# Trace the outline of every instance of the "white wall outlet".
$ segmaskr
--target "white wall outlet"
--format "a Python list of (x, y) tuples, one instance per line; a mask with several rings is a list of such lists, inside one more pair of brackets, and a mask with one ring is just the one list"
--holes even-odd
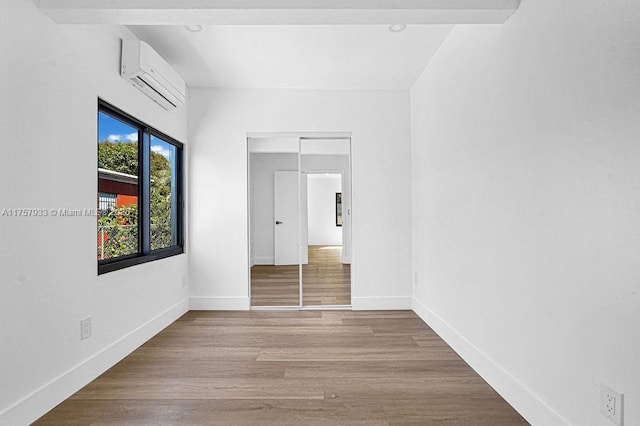
[(181, 279), (182, 284), (182, 288), (187, 288), (188, 286), (188, 276), (185, 274), (182, 275), (182, 281)]
[(623, 395), (614, 391), (604, 384), (601, 384), (600, 395), (600, 410), (602, 414), (614, 423), (621, 426), (623, 425)]
[(81, 320), (81, 341), (90, 337), (92, 333), (92, 320), (91, 316)]

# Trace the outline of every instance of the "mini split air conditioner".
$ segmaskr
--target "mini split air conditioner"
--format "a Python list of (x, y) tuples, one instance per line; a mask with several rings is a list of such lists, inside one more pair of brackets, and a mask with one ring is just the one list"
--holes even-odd
[(129, 81), (137, 88), (165, 109), (169, 110), (184, 106), (186, 97), (186, 86), (184, 81), (176, 71), (156, 52), (145, 42), (135, 39), (124, 39), (122, 43), (121, 76)]

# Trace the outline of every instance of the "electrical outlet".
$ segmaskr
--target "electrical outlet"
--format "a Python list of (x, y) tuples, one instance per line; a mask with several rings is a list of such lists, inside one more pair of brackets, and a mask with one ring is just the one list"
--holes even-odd
[(90, 337), (92, 333), (92, 320), (91, 316), (81, 320), (81, 341)]
[(183, 276), (182, 274), (182, 286), (183, 288), (187, 288), (188, 286), (188, 277), (185, 273)]
[(602, 414), (614, 423), (621, 426), (623, 425), (623, 395), (616, 392), (604, 384), (601, 384), (600, 395), (600, 410)]

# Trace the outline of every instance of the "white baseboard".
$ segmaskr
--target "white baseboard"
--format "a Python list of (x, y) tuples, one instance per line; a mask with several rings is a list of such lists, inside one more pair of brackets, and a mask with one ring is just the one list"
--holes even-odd
[(23, 398), (0, 413), (0, 425), (16, 425), (29, 424), (43, 415), (121, 360), (188, 311), (188, 299), (184, 299), (156, 316), (111, 344), (50, 381)]
[(190, 297), (190, 310), (219, 310), (223, 311), (225, 310), (230, 311), (237, 310), (241, 311), (246, 310), (250, 310), (250, 297)]
[(412, 297), (352, 297), (352, 310), (410, 310), (412, 307)]
[(256, 257), (252, 260), (254, 261), (254, 265), (274, 265), (275, 261), (274, 257)]
[(491, 386), (532, 425), (559, 426), (566, 426), (570, 424), (519, 381), (469, 341), (443, 319), (418, 300), (413, 297), (413, 311), (427, 324)]

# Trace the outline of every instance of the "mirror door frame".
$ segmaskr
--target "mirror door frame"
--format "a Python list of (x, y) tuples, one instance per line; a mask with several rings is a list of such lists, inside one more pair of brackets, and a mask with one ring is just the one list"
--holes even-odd
[[(352, 192), (353, 185), (352, 176), (352, 132), (304, 132), (300, 133), (294, 132), (250, 132), (246, 134), (245, 143), (247, 162), (247, 237), (248, 293), (251, 310), (350, 310), (352, 305), (315, 305), (305, 306), (303, 302), (303, 293), (302, 250), (300, 242), (300, 236), (302, 231), (301, 210), (302, 197), (298, 193), (299, 236), (298, 240), (299, 252), (298, 260), (299, 274), (299, 306), (253, 306), (251, 302), (251, 254), (251, 165), (250, 161), (251, 151), (249, 146), (251, 139), (291, 139), (296, 138), (298, 142), (298, 189), (300, 193), (302, 169), (302, 162), (301, 145), (303, 140), (348, 140), (349, 145), (348, 156), (349, 167), (347, 172), (349, 176), (348, 182), (349, 202), (347, 213), (350, 223), (347, 232), (343, 233), (343, 251), (345, 244), (344, 237), (349, 239), (349, 264), (353, 264), (353, 253), (352, 228), (353, 221)], [(350, 296), (352, 302), (354, 285), (353, 274), (353, 268), (350, 268)], [(343, 175), (343, 183), (347, 181)]]

